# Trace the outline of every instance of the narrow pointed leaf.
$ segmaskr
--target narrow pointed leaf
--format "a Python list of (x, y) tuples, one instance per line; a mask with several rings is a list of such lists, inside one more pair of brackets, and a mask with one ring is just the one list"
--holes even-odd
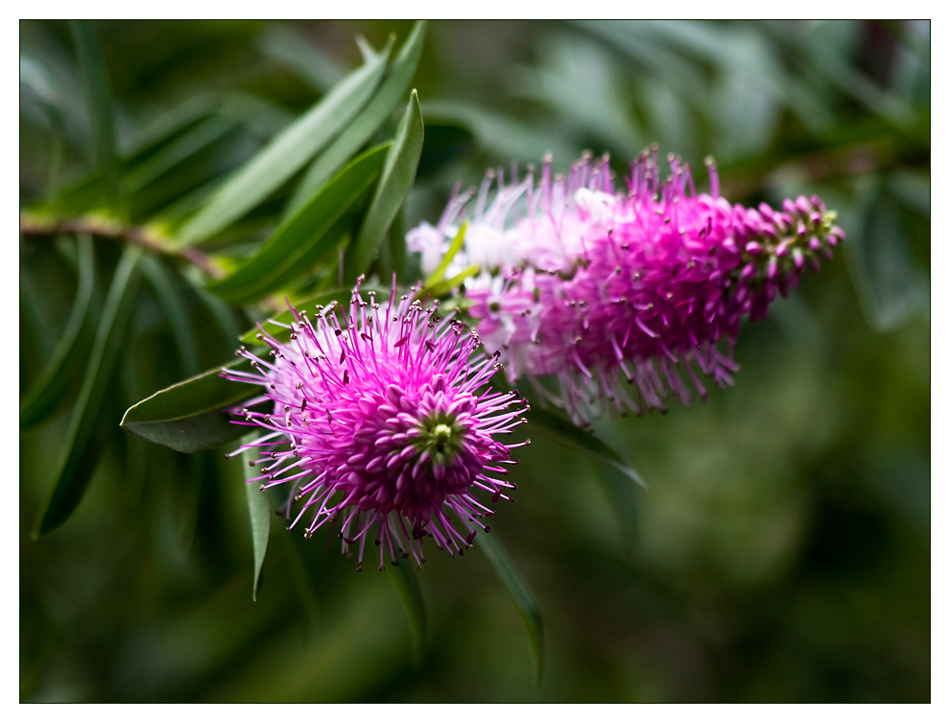
[(543, 629), (541, 613), (529, 588), (495, 533), (487, 534), (483, 533), (478, 536), (478, 547), (482, 549), (498, 576), (506, 588), (523, 619), (531, 653), (536, 684), (540, 684), (543, 673)]
[(89, 110), (93, 136), (93, 142), (99, 165), (104, 177), (106, 194), (110, 203), (117, 208), (121, 198), (119, 178), (120, 173), (115, 141), (112, 98), (102, 51), (93, 21), (74, 20), (69, 22), (79, 61), (86, 100)]
[(574, 425), (569, 419), (543, 409), (533, 407), (527, 415), (531, 429), (547, 439), (567, 448), (584, 454), (611, 467), (645, 489), (648, 487), (638, 472), (608, 445), (593, 434)]
[(355, 36), (355, 41), (359, 49), (364, 62), (368, 62), (377, 56), (379, 54), (361, 33)]
[(468, 225), (468, 221), (464, 221), (446, 253), (437, 267), (426, 281), (421, 293), (428, 293), (442, 280), (449, 265), (463, 245)]
[[(245, 487), (250, 523), (254, 564), (254, 575), (252, 591), (252, 599), (256, 602), (261, 572), (268, 544), (271, 521), (271, 511), (270, 500), (266, 492), (260, 489), (260, 483), (249, 481), (258, 475), (259, 467), (250, 465), (259, 462), (257, 450), (249, 449), (244, 449), (241, 456), (244, 463)], [(257, 437), (256, 432), (242, 437), (242, 444), (252, 444)]]
[(417, 93), (414, 89), (396, 134), (392, 146), (387, 154), (376, 190), (356, 239), (347, 250), (344, 279), (353, 279), (367, 271), (383, 239), (412, 187), (423, 145), (424, 126)]
[(444, 296), (462, 284), (466, 278), (473, 276), (479, 272), (481, 267), (478, 265), (471, 265), (451, 278), (440, 281), (427, 290), (427, 293), (436, 298)]
[(297, 188), (287, 207), (286, 215), (290, 216), (300, 209), (313, 194), (346, 163), (348, 159), (368, 142), (386, 119), (390, 116), (407, 91), (418, 64), (425, 36), (426, 21), (418, 21), (395, 59), (376, 93), (359, 114), (327, 149), (315, 159)]
[(197, 349), (189, 324), (185, 301), (181, 297), (181, 291), (177, 286), (171, 272), (157, 258), (149, 256), (143, 259), (142, 265), (145, 276), (156, 295), (168, 321), (177, 345), (185, 375), (194, 376), (199, 370)]
[(185, 160), (206, 148), (237, 126), (237, 119), (219, 114), (215, 114), (201, 122), (157, 152), (150, 158), (128, 173), (125, 179), (126, 190), (131, 194), (137, 193), (163, 176)]
[[(150, 124), (143, 130), (139, 139), (120, 158), (120, 164), (130, 175), (146, 164), (172, 142), (192, 129), (198, 124), (213, 114), (215, 104), (209, 97), (199, 97), (182, 104)], [(62, 189), (60, 200), (62, 214), (79, 214), (88, 210), (98, 202), (103, 182), (103, 175), (98, 169)]]
[(258, 394), (258, 387), (221, 378), (220, 373), (224, 368), (251, 372), (250, 360), (240, 358), (164, 389), (137, 403), (127, 410), (121, 423), (123, 429), (147, 440), (186, 453), (215, 448), (239, 438), (246, 433), (245, 427), (232, 423), (223, 409), (234, 406)]
[(51, 325), (42, 311), (40, 305), (42, 301), (38, 287), (29, 268), (22, 264), (19, 269), (19, 318), (20, 340), (20, 369), (26, 378), (27, 384), (32, 385), (36, 380), (35, 368), (42, 369), (52, 357), (55, 340)]
[(276, 136), (272, 141), (237, 172), (183, 228), (179, 236), (179, 243), (184, 247), (208, 238), (243, 216), (262, 201), (295, 173), (350, 123), (372, 94), (385, 70), (391, 45), (379, 57), (352, 72), (311, 109)]
[(423, 596), (416, 574), (408, 560), (404, 560), (403, 563), (389, 568), (389, 576), (406, 612), (412, 629), (413, 637), (414, 653), (417, 664), (421, 664), (423, 655), (426, 623), (426, 614)]
[(308, 272), (313, 264), (339, 240), (339, 236), (330, 230), (340, 231), (352, 214), (357, 212), (369, 198), (373, 186), (379, 177), (385, 156), (392, 143), (385, 143), (371, 149), (355, 159), (345, 168), (291, 219), (282, 225), (251, 260), (229, 277), (209, 284), (208, 289), (226, 301), (236, 304), (249, 303), (260, 299), (290, 283)]
[(271, 25), (263, 33), (257, 43), (257, 49), (267, 57), (295, 72), (297, 76), (306, 81), (318, 92), (324, 93), (345, 76), (345, 68), (331, 55), (322, 51), (319, 45), (313, 43), (303, 30), (291, 25)]
[(95, 277), (94, 247), (91, 237), (85, 236), (78, 240), (79, 258), (79, 283), (72, 310), (64, 332), (56, 346), (49, 362), (44, 368), (40, 376), (25, 393), (20, 405), (20, 429), (24, 430), (45, 420), (56, 411), (64, 400), (66, 393), (82, 369), (94, 336), (95, 321), (92, 306)]
[[(398, 278), (402, 278), (405, 272), (405, 268), (407, 252), (405, 236), (406, 236), (406, 225), (405, 206), (403, 206), (397, 214), (390, 229), (388, 249), (389, 251), (389, 260), (392, 266), (392, 272), (396, 274)], [(392, 278), (388, 274), (385, 278)]]
[(114, 366), (125, 341), (125, 334), (134, 304), (139, 275), (139, 262), (143, 252), (141, 247), (129, 245), (125, 250), (116, 269), (105, 303), (79, 395), (73, 410), (57, 474), (46, 503), (40, 511), (34, 529), (34, 537), (48, 534), (66, 521), (80, 502), (88, 484), (92, 472), (89, 454)]

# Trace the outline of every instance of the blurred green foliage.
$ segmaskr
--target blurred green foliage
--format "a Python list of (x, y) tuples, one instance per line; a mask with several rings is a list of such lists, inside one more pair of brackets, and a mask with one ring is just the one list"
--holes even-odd
[[(536, 688), (520, 617), (485, 557), (433, 555), (418, 579), (426, 608), (422, 656), (413, 653), (413, 629), (385, 573), (361, 573), (316, 542), (273, 526), (257, 602), (252, 602), (253, 557), (242, 464), (217, 450), (184, 455), (125, 433), (117, 426), (126, 407), (174, 382), (227, 360), (260, 309), (230, 307), (207, 291), (190, 258), (148, 253), (122, 335), (70, 317), (76, 304), (100, 321), (124, 243), (96, 232), (93, 251), (67, 227), (54, 234), (20, 234), (20, 400), (56, 359), (65, 380), (58, 404), (20, 425), (20, 699), (32, 701), (921, 701), (930, 700), (930, 27), (928, 22), (596, 22), (440, 22), (430, 24), (412, 86), (418, 90), (426, 132), (415, 185), (381, 250), (377, 271), (393, 268), (401, 232), (439, 216), (455, 179), (474, 185), (488, 166), (535, 162), (549, 149), (562, 169), (585, 148), (612, 152), (616, 169), (652, 141), (698, 165), (707, 153), (717, 158), (725, 197), (747, 205), (817, 192), (849, 235), (838, 257), (739, 338), (737, 383), (690, 410), (599, 423), (597, 434), (635, 463), (650, 490), (636, 489), (622, 473), (539, 437), (521, 456), (516, 499), (492, 520), (545, 615), (545, 677)], [(20, 207), (65, 218), (103, 206), (117, 219), (173, 231), (233, 172), (361, 62), (356, 34), (380, 49), (395, 31), (398, 49), (413, 28), (409, 22), (102, 22), (92, 25), (23, 21), (20, 26)], [(66, 525), (35, 542), (29, 535), (59, 468), (75, 405), (90, 395), (98, 409), (82, 432), (89, 490)], [(201, 248), (215, 262), (232, 269), (273, 234), (305, 168)], [(363, 148), (394, 137), (408, 94), (390, 116)], [(96, 331), (116, 365), (86, 369)], [(321, 291), (335, 284), (336, 267), (306, 282)]]

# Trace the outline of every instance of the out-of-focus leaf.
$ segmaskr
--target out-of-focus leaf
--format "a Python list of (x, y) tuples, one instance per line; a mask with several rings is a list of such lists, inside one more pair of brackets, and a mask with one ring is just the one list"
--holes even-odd
[(844, 245), (848, 267), (868, 322), (876, 331), (883, 332), (899, 327), (918, 309), (927, 309), (929, 298), (929, 288), (923, 271), (917, 268), (910, 251), (907, 230), (895, 204), (884, 190), (877, 187), (869, 191), (862, 215), (860, 233), (850, 233)]
[(379, 246), (412, 187), (423, 144), (424, 127), (417, 92), (414, 90), (383, 165), (380, 179), (356, 240), (348, 246), (344, 275), (346, 280), (353, 280), (368, 269)]
[(605, 40), (627, 55), (636, 63), (649, 71), (651, 75), (662, 78), (677, 95), (701, 110), (702, 103), (708, 95), (706, 91), (707, 84), (700, 69), (677, 52), (663, 45), (642, 21), (627, 20), (621, 21), (586, 20), (575, 23), (585, 30)]
[(26, 317), (30, 332), (37, 342), (38, 350), (44, 359), (51, 358), (55, 342), (53, 326), (43, 304), (44, 300), (40, 287), (29, 268), (21, 265), (19, 272), (19, 294), (21, 314)]
[(534, 407), (526, 414), (531, 428), (542, 436), (562, 446), (584, 454), (615, 469), (645, 489), (647, 486), (638, 472), (625, 461), (620, 455), (604, 442), (591, 433), (576, 426), (567, 418), (546, 410)]
[(361, 112), (346, 128), (325, 152), (316, 158), (295, 191), (287, 207), (285, 217), (291, 216), (358, 150), (367, 143), (383, 122), (390, 116), (407, 89), (417, 67), (425, 35), (426, 21), (418, 21), (395, 59), (379, 89)]
[(931, 212), (931, 186), (929, 174), (917, 173), (905, 170), (901, 170), (891, 174), (888, 179), (888, 189), (893, 192), (898, 200), (919, 213), (929, 217)]
[(118, 211), (121, 200), (120, 173), (115, 140), (112, 99), (102, 50), (92, 21), (70, 20), (70, 26), (78, 57), (93, 130), (93, 142), (100, 167), (104, 175), (107, 198), (111, 205)]
[(501, 158), (508, 158), (521, 162), (535, 163), (547, 152), (551, 152), (555, 158), (564, 159), (565, 164), (577, 157), (579, 149), (564, 141), (563, 135), (550, 128), (529, 125), (520, 120), (488, 110), (472, 103), (457, 101), (426, 101), (423, 106), (423, 114), (429, 124), (451, 124), (469, 130), (476, 139), (480, 147)]
[(53, 201), (53, 209), (57, 208), (62, 183), (61, 176), (66, 138), (65, 113), (65, 99), (55, 77), (44, 66), (41, 62), (27, 55), (20, 54), (20, 85), (33, 94), (49, 123), (51, 132), (50, 145), (50, 159), (49, 182), (46, 196)]
[(67, 391), (83, 367), (94, 335), (95, 322), (92, 311), (95, 274), (94, 249), (92, 240), (88, 235), (78, 239), (79, 255), (79, 281), (76, 295), (66, 327), (49, 361), (38, 378), (24, 395), (20, 405), (20, 429), (25, 430), (45, 420), (59, 408)]
[(378, 53), (373, 46), (362, 34), (357, 34), (355, 37), (355, 41), (359, 49), (364, 62), (371, 60), (376, 57)]
[(200, 123), (162, 149), (127, 175), (125, 183), (128, 193), (136, 193), (166, 173), (184, 160), (207, 147), (237, 125), (236, 120), (220, 115), (214, 115)]
[(335, 58), (321, 51), (320, 47), (307, 38), (295, 27), (288, 25), (277, 25), (268, 27), (258, 40), (257, 49), (267, 57), (287, 67), (322, 94), (342, 79), (345, 74), (345, 69)]
[(482, 549), (500, 579), (505, 586), (523, 619), (531, 653), (534, 671), (535, 683), (540, 686), (543, 673), (543, 629), (541, 613), (529, 588), (495, 533), (486, 534), (482, 533), (478, 538), (478, 547)]
[[(199, 207), (217, 190), (221, 178), (231, 172), (254, 153), (258, 147), (243, 124), (236, 124), (221, 134), (179, 161), (174, 167), (161, 174), (130, 198), (132, 219), (137, 224), (154, 223), (165, 237), (174, 238), (176, 232), (186, 220), (187, 215)], [(236, 223), (230, 230), (235, 234), (242, 233)]]
[(34, 537), (48, 534), (66, 521), (80, 502), (89, 482), (92, 470), (89, 453), (101, 409), (116, 360), (125, 341), (125, 334), (134, 304), (139, 275), (139, 262), (143, 251), (141, 247), (130, 245), (125, 249), (117, 267), (107, 296), (77, 402), (74, 407), (56, 477), (47, 500), (36, 519)]
[(771, 139), (778, 119), (780, 103), (787, 104), (787, 81), (773, 44), (749, 26), (737, 24), (723, 26), (706, 21), (669, 21), (657, 20), (636, 23), (641, 37), (648, 35), (667, 46), (674, 52), (693, 57), (713, 66), (716, 70), (708, 105), (720, 135), (717, 157), (760, 152)]
[(134, 405), (126, 411), (120, 426), (127, 431), (149, 441), (169, 447), (177, 451), (189, 453), (214, 448), (241, 437), (246, 431), (243, 426), (232, 424), (222, 409), (233, 406), (260, 393), (257, 386), (226, 380), (219, 375), (223, 368), (239, 371), (252, 371), (250, 360), (240, 358), (159, 391)]
[(331, 246), (336, 239), (329, 232), (339, 222), (358, 210), (368, 197), (373, 185), (377, 180), (391, 143), (385, 143), (375, 147), (356, 158), (345, 168), (293, 217), (282, 225), (251, 260), (229, 277), (208, 285), (208, 289), (230, 303), (248, 303), (259, 300), (308, 272), (310, 268)]
[(413, 635), (414, 653), (417, 665), (421, 665), (423, 657), (426, 622), (426, 614), (423, 596), (417, 577), (407, 559), (403, 563), (389, 568), (389, 576), (403, 605), (410, 622)]
[(170, 143), (189, 131), (221, 109), (222, 101), (216, 94), (199, 94), (159, 114), (136, 133), (119, 146), (121, 158), (125, 167), (131, 170), (146, 162)]
[[(242, 459), (244, 463), (245, 489), (250, 522), (254, 563), (254, 574), (252, 592), (252, 598), (256, 603), (261, 572), (268, 544), (271, 521), (271, 508), (269, 496), (260, 487), (259, 483), (248, 481), (258, 476), (258, 467), (252, 466), (260, 462), (256, 450), (246, 447), (242, 452)], [(242, 444), (253, 444), (258, 435), (254, 433), (242, 437)]]
[(840, 20), (797, 24), (783, 23), (772, 21), (765, 24), (774, 39), (787, 49), (793, 64), (808, 71), (829, 82), (840, 92), (857, 101), (870, 111), (891, 124), (906, 131), (914, 125), (913, 113), (907, 104), (898, 96), (877, 84), (850, 61), (852, 44), (860, 30), (855, 20)]
[(283, 131), (234, 175), (182, 229), (178, 239), (180, 245), (187, 246), (210, 237), (247, 213), (295, 173), (353, 119), (369, 98), (385, 70), (391, 44), (377, 60), (365, 64), (349, 75), (309, 111)]
[(29, 89), (44, 105), (62, 111), (66, 110), (66, 101), (55, 75), (50, 72), (40, 60), (22, 52), (19, 59), (19, 83)]
[(584, 37), (559, 33), (539, 44), (543, 62), (539, 68), (516, 67), (513, 79), (514, 91), (522, 96), (531, 98), (547, 105), (561, 117), (569, 119), (573, 124), (590, 132), (627, 156), (635, 154), (645, 144), (646, 139), (628, 108), (627, 95), (614, 57), (600, 44)]
[(143, 259), (142, 264), (143, 272), (154, 291), (165, 313), (178, 347), (184, 372), (188, 377), (198, 374), (199, 366), (196, 345), (189, 325), (186, 304), (182, 299), (180, 289), (176, 287), (175, 279), (160, 260), (150, 256)]
[[(138, 138), (125, 149), (120, 158), (120, 165), (130, 174), (134, 173), (182, 135), (210, 116), (218, 103), (205, 96), (199, 96), (167, 112), (144, 128)], [(63, 214), (77, 214), (86, 212), (98, 203), (102, 191), (103, 175), (101, 171), (95, 170), (70, 184), (61, 192), (60, 209)]]

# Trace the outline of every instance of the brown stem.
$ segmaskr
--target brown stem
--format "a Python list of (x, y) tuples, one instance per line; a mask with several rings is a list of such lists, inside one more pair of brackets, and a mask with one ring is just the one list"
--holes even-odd
[(124, 240), (165, 255), (181, 257), (215, 278), (221, 278), (226, 274), (213, 263), (207, 255), (193, 248), (173, 249), (163, 243), (162, 238), (140, 227), (129, 225), (110, 219), (86, 216), (62, 219), (49, 219), (37, 217), (27, 214), (21, 214), (20, 227), (21, 234), (32, 236), (49, 236), (61, 233), (86, 233), (106, 238)]

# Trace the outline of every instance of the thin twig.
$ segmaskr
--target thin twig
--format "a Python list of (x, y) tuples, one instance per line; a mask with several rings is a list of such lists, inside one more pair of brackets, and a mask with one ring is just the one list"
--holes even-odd
[(22, 235), (37, 236), (50, 236), (62, 233), (87, 233), (105, 238), (120, 239), (139, 245), (161, 254), (181, 257), (215, 278), (222, 278), (225, 274), (224, 270), (215, 265), (207, 255), (195, 249), (190, 248), (174, 249), (167, 245), (162, 237), (141, 227), (124, 224), (113, 219), (97, 216), (85, 216), (61, 219), (45, 218), (23, 213), (20, 220), (20, 231)]

